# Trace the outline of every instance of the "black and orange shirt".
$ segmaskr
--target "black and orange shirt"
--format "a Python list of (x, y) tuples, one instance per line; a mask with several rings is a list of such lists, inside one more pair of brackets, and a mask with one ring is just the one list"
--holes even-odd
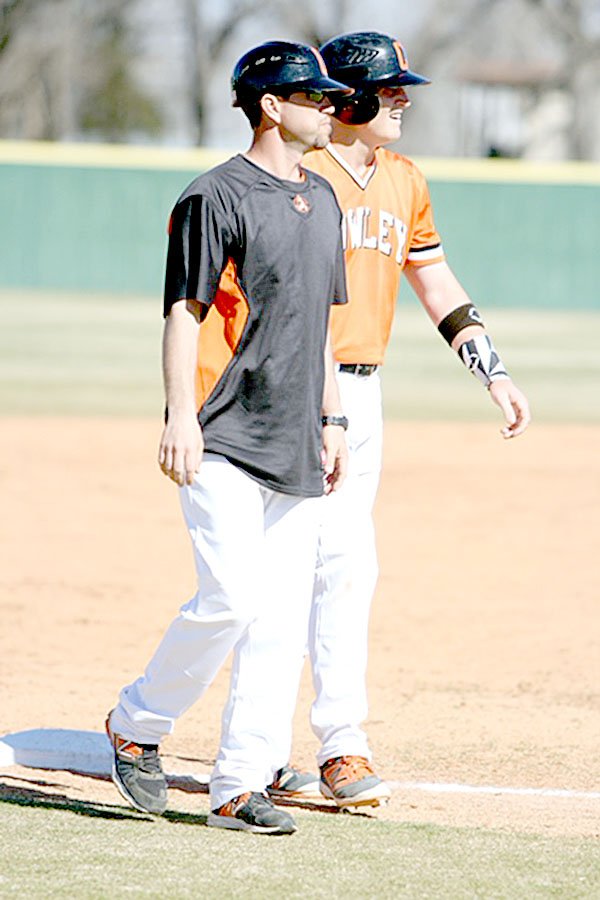
[(407, 263), (418, 266), (436, 263), (445, 259), (440, 238), (435, 228), (427, 184), (419, 168), (407, 158), (382, 148), (376, 150), (374, 162), (363, 178), (354, 172), (336, 150), (330, 146), (323, 150), (312, 151), (304, 157), (304, 165), (327, 179), (333, 187), (343, 213), (342, 233), (346, 260), (349, 304), (332, 312), (331, 330), (335, 359), (341, 363), (381, 364), (389, 341), (402, 271)]
[(171, 217), (165, 284), (164, 315), (178, 299), (197, 299), (204, 307), (200, 326), (196, 386), (198, 413), (207, 451), (222, 454), (262, 484), (288, 495), (319, 496), (324, 488), (321, 461), (321, 415), (324, 378), (324, 349), (331, 303), (346, 303), (344, 263), (340, 232), (341, 214), (331, 186), (319, 176), (309, 172), (301, 183), (281, 180), (239, 155), (194, 180), (179, 198)]

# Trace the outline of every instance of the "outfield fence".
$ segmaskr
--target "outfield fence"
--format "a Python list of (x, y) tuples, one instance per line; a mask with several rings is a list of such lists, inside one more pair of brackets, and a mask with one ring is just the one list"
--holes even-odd
[[(75, 144), (0, 142), (0, 196), (2, 201), (0, 287), (152, 295), (161, 294), (166, 243), (166, 225), (172, 204), (189, 181), (197, 174), (230, 156), (228, 152)], [(417, 160), (429, 180), (436, 221), (451, 265), (471, 295), (487, 307), (599, 309), (600, 165), (586, 163), (536, 164), (504, 160)]]

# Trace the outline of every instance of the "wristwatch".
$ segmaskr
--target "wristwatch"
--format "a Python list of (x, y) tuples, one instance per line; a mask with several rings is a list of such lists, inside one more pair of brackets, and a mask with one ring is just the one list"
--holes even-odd
[(322, 416), (322, 426), (332, 425), (339, 426), (346, 430), (347, 430), (348, 426), (348, 418), (343, 415), (331, 415), (327, 416)]

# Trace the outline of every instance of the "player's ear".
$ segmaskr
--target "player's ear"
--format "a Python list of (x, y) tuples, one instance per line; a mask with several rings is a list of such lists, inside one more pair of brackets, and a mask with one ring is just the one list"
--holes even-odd
[(278, 125), (281, 121), (281, 99), (274, 94), (264, 93), (260, 99), (260, 106), (263, 114), (271, 122)]

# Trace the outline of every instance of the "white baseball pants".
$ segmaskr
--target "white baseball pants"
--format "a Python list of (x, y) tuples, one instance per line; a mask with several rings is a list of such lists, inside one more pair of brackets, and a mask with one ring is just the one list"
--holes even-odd
[(349, 455), (348, 477), (339, 491), (320, 500), (321, 516), (309, 640), (315, 697), (311, 711), (311, 725), (321, 744), (317, 757), (319, 766), (331, 758), (344, 755), (356, 755), (372, 758), (367, 739), (361, 725), (368, 712), (366, 681), (369, 613), (378, 575), (377, 553), (372, 512), (380, 477), (382, 453), (382, 406), (380, 377), (378, 371), (366, 377), (339, 371), (337, 375), (343, 410), (349, 421), (347, 436)]
[[(307, 633), (316, 550), (319, 500), (281, 494), (263, 487), (220, 455), (206, 454), (193, 484), (180, 489), (182, 507), (193, 545), (199, 588), (169, 627), (142, 677), (123, 689), (111, 719), (112, 730), (138, 743), (157, 744), (163, 736), (172, 732), (176, 719), (204, 694), (230, 652), (235, 647), (229, 700), (223, 714), (223, 739), (211, 786), (211, 807), (215, 808), (246, 791), (263, 791), (272, 776), (272, 735), (277, 733), (284, 715), (292, 718)], [(247, 637), (255, 627), (261, 635), (260, 646), (252, 647)]]
[[(370, 760), (371, 754), (366, 735), (360, 726), (368, 712), (366, 684), (369, 613), (378, 574), (378, 566), (372, 510), (380, 478), (382, 450), (382, 407), (380, 378), (377, 371), (368, 377), (339, 371), (337, 375), (343, 410), (349, 420), (347, 439), (349, 454), (348, 476), (340, 490), (319, 500), (320, 523), (309, 637), (309, 649), (316, 697), (311, 710), (311, 725), (321, 744), (317, 757), (319, 766), (330, 758), (345, 755), (360, 755)], [(273, 772), (290, 761), (291, 734), (284, 716), (274, 743)]]

